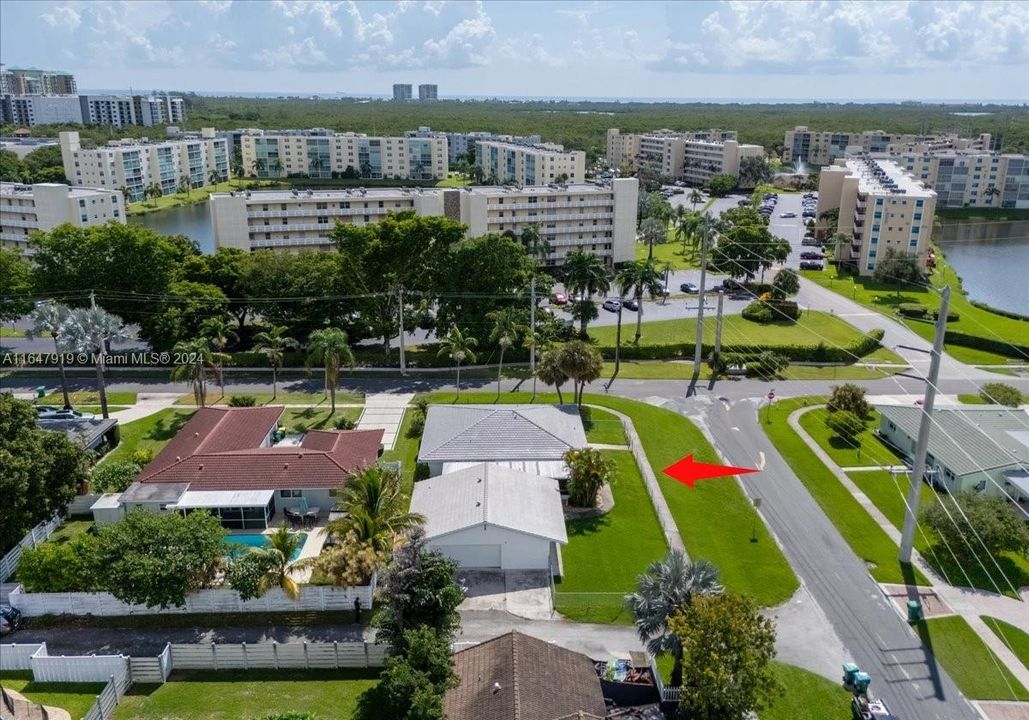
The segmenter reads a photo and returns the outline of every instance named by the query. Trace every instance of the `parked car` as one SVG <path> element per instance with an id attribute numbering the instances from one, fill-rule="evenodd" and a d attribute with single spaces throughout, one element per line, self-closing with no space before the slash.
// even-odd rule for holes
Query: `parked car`
<path id="1" fill-rule="evenodd" d="M 818 261 L 806 260 L 802 260 L 800 263 L 800 270 L 823 270 L 824 266 L 822 262 Z"/>
<path id="2" fill-rule="evenodd" d="M 632 311 L 636 311 L 639 309 L 639 305 L 635 299 L 628 298 L 620 302 L 625 309 Z"/>
<path id="3" fill-rule="evenodd" d="M 68 408 L 57 408 L 50 406 L 37 406 L 37 416 L 39 419 L 52 420 L 66 420 L 95 417 L 92 415 L 87 415 L 75 410 Z"/>
<path id="4" fill-rule="evenodd" d="M 568 303 L 568 298 L 565 294 L 561 293 L 554 293 L 551 298 L 551 302 L 556 305 L 564 305 Z"/>
<path id="5" fill-rule="evenodd" d="M 680 285 L 680 291 L 684 293 L 692 294 L 700 292 L 698 286 L 693 283 L 687 282 Z"/>
<path id="6" fill-rule="evenodd" d="M 0 605 L 0 635 L 8 634 L 17 630 L 21 627 L 22 613 L 18 610 L 7 605 Z"/>
<path id="7" fill-rule="evenodd" d="M 608 298 L 603 301 L 602 307 L 606 310 L 613 312 L 617 312 L 619 310 L 621 303 L 618 298 Z"/>
<path id="8" fill-rule="evenodd" d="M 822 244 L 813 237 L 809 237 L 805 236 L 801 243 L 804 246 L 819 246 Z"/>
<path id="9" fill-rule="evenodd" d="M 36 408 L 37 415 L 40 417 L 51 415 L 59 411 L 59 409 L 55 406 L 45 405 L 37 405 Z"/>
<path id="10" fill-rule="evenodd" d="M 785 212 L 780 214 L 780 218 L 796 218 L 797 214 L 794 212 Z"/>
<path id="11" fill-rule="evenodd" d="M 800 257 L 805 260 L 823 260 L 825 255 L 819 252 L 809 251 L 800 253 Z"/>

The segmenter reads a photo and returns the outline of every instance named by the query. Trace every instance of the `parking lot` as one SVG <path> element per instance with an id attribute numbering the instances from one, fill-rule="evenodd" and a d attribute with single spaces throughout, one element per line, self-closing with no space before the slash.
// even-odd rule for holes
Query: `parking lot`
<path id="1" fill-rule="evenodd" d="M 802 193 L 780 193 L 774 211 L 770 216 L 769 229 L 773 234 L 788 241 L 791 247 L 791 253 L 783 266 L 798 269 L 801 260 L 800 253 L 807 251 L 819 251 L 818 247 L 810 247 L 802 245 L 806 219 L 802 217 Z M 797 217 L 789 218 L 781 218 L 783 213 L 795 213 Z"/>

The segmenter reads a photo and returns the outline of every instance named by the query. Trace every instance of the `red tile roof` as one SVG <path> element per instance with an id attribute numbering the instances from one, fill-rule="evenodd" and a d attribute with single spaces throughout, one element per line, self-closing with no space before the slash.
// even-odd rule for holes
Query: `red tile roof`
<path id="1" fill-rule="evenodd" d="M 256 408 L 200 408 L 136 479 L 145 483 L 189 483 L 189 490 L 229 490 L 303 488 L 333 488 L 354 473 L 375 463 L 382 440 L 383 430 L 326 431 L 318 430 L 309 431 L 299 447 L 260 447 L 275 426 L 284 408 L 269 406 Z"/>

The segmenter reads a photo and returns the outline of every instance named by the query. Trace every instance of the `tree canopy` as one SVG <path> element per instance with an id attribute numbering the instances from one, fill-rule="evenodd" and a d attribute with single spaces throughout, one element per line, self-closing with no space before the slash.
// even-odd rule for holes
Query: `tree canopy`
<path id="1" fill-rule="evenodd" d="M 750 279 L 777 263 L 784 262 L 792 250 L 789 242 L 770 233 L 764 219 L 751 208 L 738 208 L 725 212 L 720 220 L 718 241 L 712 249 L 709 263 L 711 268 L 719 272 L 723 272 L 734 278 L 744 277 Z"/>
<path id="2" fill-rule="evenodd" d="M 28 261 L 22 257 L 19 251 L 0 248 L 0 277 L 3 281 L 0 285 L 0 321 L 13 321 L 28 313 L 32 308 L 32 270 Z"/>

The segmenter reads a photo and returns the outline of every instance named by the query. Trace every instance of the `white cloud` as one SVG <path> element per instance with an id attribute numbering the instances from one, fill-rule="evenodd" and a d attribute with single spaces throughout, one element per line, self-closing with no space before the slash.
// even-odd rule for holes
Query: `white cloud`
<path id="1" fill-rule="evenodd" d="M 81 14 L 71 6 L 56 6 L 48 12 L 41 15 L 42 18 L 49 26 L 61 28 L 72 31 L 78 28 L 81 22 Z"/>
<path id="2" fill-rule="evenodd" d="M 266 48 L 258 53 L 253 57 L 269 68 L 303 68 L 324 67 L 329 64 L 327 55 L 311 37 L 307 37 L 299 42 L 286 44 L 273 48 Z"/>
<path id="3" fill-rule="evenodd" d="M 231 8 L 233 0 L 199 0 L 200 6 L 207 9 L 214 14 L 219 15 L 227 11 Z"/>

